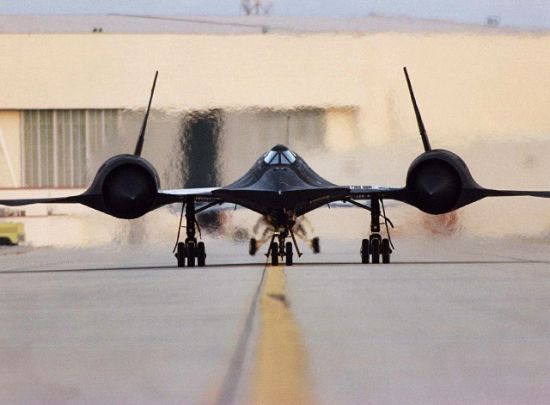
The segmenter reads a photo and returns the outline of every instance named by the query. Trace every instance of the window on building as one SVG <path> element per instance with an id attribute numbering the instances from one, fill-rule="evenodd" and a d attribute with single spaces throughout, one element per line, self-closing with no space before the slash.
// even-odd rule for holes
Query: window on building
<path id="1" fill-rule="evenodd" d="M 90 156 L 105 145 L 106 140 L 116 135 L 119 123 L 119 110 L 25 110 L 22 115 L 23 175 L 23 184 L 27 187 L 84 187 L 87 183 L 87 162 Z"/>

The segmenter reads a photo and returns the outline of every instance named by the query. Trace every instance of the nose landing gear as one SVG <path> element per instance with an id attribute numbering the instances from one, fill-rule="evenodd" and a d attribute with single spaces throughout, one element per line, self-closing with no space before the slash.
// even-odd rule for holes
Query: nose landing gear
<path id="1" fill-rule="evenodd" d="M 271 241 L 269 249 L 266 256 L 271 258 L 271 265 L 278 265 L 280 260 L 284 260 L 287 266 L 293 266 L 294 248 L 295 248 L 299 258 L 302 254 L 299 249 L 294 235 L 292 231 L 288 229 L 286 229 L 280 232 L 274 232 Z M 284 242 L 290 236 L 293 241 Z"/>

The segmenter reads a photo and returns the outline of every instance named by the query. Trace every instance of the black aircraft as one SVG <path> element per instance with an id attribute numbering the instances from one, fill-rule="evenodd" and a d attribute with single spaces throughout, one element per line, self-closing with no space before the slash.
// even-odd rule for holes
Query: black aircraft
<path id="1" fill-rule="evenodd" d="M 398 200 L 433 215 L 447 213 L 487 197 L 516 196 L 550 197 L 550 191 L 528 191 L 487 189 L 476 183 L 464 161 L 454 153 L 444 149 L 432 149 L 417 104 L 406 68 L 403 69 L 425 151 L 412 162 L 407 173 L 405 186 L 401 188 L 362 186 L 340 186 L 326 180 L 313 171 L 301 157 L 283 145 L 277 145 L 260 157 L 241 178 L 224 187 L 169 190 L 161 190 L 158 174 L 152 165 L 141 156 L 146 128 L 158 72 L 155 76 L 148 104 L 134 153 L 118 155 L 107 160 L 99 169 L 90 187 L 80 195 L 56 198 L 0 200 L 0 204 L 12 206 L 40 203 L 79 203 L 118 218 L 134 219 L 167 204 L 182 203 L 179 230 L 184 216 L 186 221 L 186 242 L 177 242 L 174 249 L 178 267 L 204 266 L 206 258 L 205 245 L 196 238 L 196 214 L 224 203 L 230 203 L 250 209 L 266 217 L 274 230 L 267 254 L 273 265 L 284 259 L 287 265 L 293 264 L 293 247 L 301 257 L 293 230 L 296 220 L 311 211 L 334 202 L 344 202 L 370 211 L 370 236 L 362 240 L 360 252 L 362 263 L 389 262 L 393 247 L 388 228 L 393 225 L 386 216 L 383 201 L 389 199 Z"/>

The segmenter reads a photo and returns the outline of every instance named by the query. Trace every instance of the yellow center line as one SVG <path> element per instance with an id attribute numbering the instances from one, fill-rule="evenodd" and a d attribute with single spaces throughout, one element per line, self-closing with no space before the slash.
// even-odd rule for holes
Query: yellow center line
<path id="1" fill-rule="evenodd" d="M 289 307 L 286 295 L 286 278 L 283 266 L 269 266 L 260 297 L 260 331 L 257 349 L 253 380 L 252 403 L 257 404 L 309 404 L 314 403 L 310 382 L 307 373 L 307 365 L 306 352 L 303 344 L 299 327 Z"/>

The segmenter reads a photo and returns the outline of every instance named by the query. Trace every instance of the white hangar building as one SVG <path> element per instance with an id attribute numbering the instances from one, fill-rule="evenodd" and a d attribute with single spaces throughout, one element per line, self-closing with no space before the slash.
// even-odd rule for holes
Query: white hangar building
<path id="1" fill-rule="evenodd" d="M 164 187 L 213 185 L 230 181 L 247 169 L 257 156 L 275 143 L 289 143 L 297 152 L 321 166 L 319 172 L 334 181 L 367 182 L 373 179 L 349 162 L 356 162 L 370 150 L 378 151 L 391 145 L 405 158 L 402 163 L 392 163 L 385 179 L 402 184 L 408 163 L 421 151 L 417 131 L 401 67 L 407 65 L 434 145 L 453 147 L 468 139 L 550 139 L 550 74 L 550 33 L 377 16 L 337 20 L 313 18 L 253 17 L 197 18 L 108 15 L 104 16 L 0 16 L 0 194 L 1 198 L 68 194 L 84 189 L 105 157 L 133 150 L 155 70 L 160 72 L 143 154 L 157 167 Z M 343 163 L 336 168 L 324 166 L 321 150 L 340 157 Z"/>

